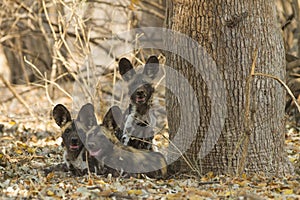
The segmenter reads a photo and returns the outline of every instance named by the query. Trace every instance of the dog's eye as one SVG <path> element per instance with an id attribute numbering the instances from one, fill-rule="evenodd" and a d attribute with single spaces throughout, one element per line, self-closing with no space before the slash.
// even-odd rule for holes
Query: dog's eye
<path id="1" fill-rule="evenodd" d="M 71 130 L 70 129 L 66 129 L 65 132 L 66 134 L 70 133 Z"/>

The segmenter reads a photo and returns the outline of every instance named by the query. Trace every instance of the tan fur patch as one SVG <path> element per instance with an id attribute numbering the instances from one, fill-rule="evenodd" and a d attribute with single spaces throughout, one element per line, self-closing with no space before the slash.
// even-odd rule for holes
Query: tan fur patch
<path id="1" fill-rule="evenodd" d="M 64 133 L 67 128 L 72 127 L 72 123 L 74 122 L 70 121 L 68 122 L 62 127 L 61 128 L 62 133 Z"/>

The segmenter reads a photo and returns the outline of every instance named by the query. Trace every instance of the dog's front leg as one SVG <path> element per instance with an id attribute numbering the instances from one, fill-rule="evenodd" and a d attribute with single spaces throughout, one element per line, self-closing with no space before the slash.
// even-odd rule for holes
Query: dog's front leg
<path id="1" fill-rule="evenodd" d="M 135 116 L 134 117 L 134 113 L 130 113 L 132 114 L 129 114 L 126 120 L 123 132 L 122 141 L 123 144 L 127 146 L 132 134 L 134 127 L 133 125 Z"/>

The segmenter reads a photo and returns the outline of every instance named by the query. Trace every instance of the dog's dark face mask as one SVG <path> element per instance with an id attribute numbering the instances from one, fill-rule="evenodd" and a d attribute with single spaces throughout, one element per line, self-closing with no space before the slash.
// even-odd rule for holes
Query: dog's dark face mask
<path id="1" fill-rule="evenodd" d="M 137 73 L 134 69 L 130 61 L 126 58 L 122 58 L 119 62 L 119 71 L 124 81 L 128 82 L 128 94 L 130 97 L 131 102 L 131 106 L 134 106 L 136 111 L 141 115 L 144 115 L 149 109 L 151 105 L 151 99 L 154 92 L 153 81 L 157 75 L 159 68 L 159 62 L 156 56 L 151 56 L 147 61 L 145 65 L 142 73 Z"/>
<path id="2" fill-rule="evenodd" d="M 61 128 L 62 132 L 62 140 L 63 138 L 62 144 L 66 149 L 70 157 L 75 159 L 78 155 L 84 146 L 83 142 L 82 141 L 86 138 L 82 138 L 79 136 L 74 123 L 69 112 L 66 107 L 61 104 L 59 104 L 54 107 L 53 112 L 53 116 L 57 125 Z"/>
<path id="3" fill-rule="evenodd" d="M 68 151 L 72 152 L 81 151 L 81 150 L 83 147 L 84 146 L 83 143 L 76 130 L 76 128 L 73 122 L 71 122 L 69 126 L 65 129 L 62 135 L 63 143 L 63 144 L 67 149 Z"/>
<path id="4" fill-rule="evenodd" d="M 131 102 L 132 104 L 137 106 L 145 104 L 147 104 L 151 98 L 154 91 L 153 85 L 148 82 L 148 81 L 144 79 L 144 75 L 140 74 L 137 74 L 135 78 L 129 85 L 129 91 Z"/>

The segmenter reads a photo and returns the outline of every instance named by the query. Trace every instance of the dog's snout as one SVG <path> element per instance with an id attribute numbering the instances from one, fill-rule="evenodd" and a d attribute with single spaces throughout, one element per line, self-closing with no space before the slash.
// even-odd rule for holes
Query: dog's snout
<path id="1" fill-rule="evenodd" d="M 88 142 L 88 148 L 90 149 L 94 149 L 96 147 L 96 143 L 94 142 Z"/>
<path id="2" fill-rule="evenodd" d="M 77 144 L 78 142 L 78 138 L 76 137 L 72 137 L 71 140 L 72 145 L 73 144 Z"/>
<path id="3" fill-rule="evenodd" d="M 138 96 L 144 96 L 145 93 L 144 90 L 137 90 L 136 93 Z"/>

